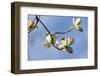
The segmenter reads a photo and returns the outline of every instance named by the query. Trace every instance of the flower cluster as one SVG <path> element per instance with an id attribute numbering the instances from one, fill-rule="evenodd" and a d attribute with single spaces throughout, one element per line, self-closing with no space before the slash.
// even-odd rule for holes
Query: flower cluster
<path id="1" fill-rule="evenodd" d="M 73 26 L 71 26 L 71 28 L 66 32 L 61 33 L 63 32 L 61 32 L 51 33 L 45 25 L 38 17 L 39 16 L 35 17 L 39 20 L 37 21 L 41 21 L 40 22 L 44 27 L 47 31 L 47 33 L 45 39 L 44 46 L 47 48 L 51 48 L 49 47 L 53 46 L 57 49 L 63 52 L 64 51 L 68 51 L 66 52 L 72 53 L 73 51 L 72 45 L 75 41 L 76 40 L 72 37 L 63 37 L 59 40 L 58 41 L 57 34 L 66 34 L 71 31 L 75 29 L 76 30 L 82 32 L 83 32 L 82 26 L 81 25 L 82 19 L 81 18 L 77 18 L 76 21 L 74 17 L 73 20 Z M 37 23 L 36 25 L 33 21 L 29 21 L 28 24 L 28 32 L 30 32 L 36 28 L 37 28 Z"/>
<path id="2" fill-rule="evenodd" d="M 71 46 L 74 42 L 74 38 L 70 37 L 67 38 L 63 37 L 59 42 L 57 39 L 56 35 L 52 35 L 51 37 L 51 35 L 47 33 L 46 36 L 44 44 L 44 46 L 48 48 L 52 46 L 50 45 L 52 45 L 56 46 L 59 50 L 63 51 L 67 50 L 65 51 L 69 51 L 67 52 L 72 53 L 73 51 L 72 47 Z M 65 49 L 65 50 L 64 50 L 64 49 Z"/>

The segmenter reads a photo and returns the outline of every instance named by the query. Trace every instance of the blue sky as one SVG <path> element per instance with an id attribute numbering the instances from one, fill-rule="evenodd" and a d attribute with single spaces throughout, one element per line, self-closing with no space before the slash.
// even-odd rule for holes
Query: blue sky
<path id="1" fill-rule="evenodd" d="M 40 18 L 42 21 L 50 31 L 52 33 L 59 31 L 59 32 L 63 32 L 68 30 L 73 24 L 73 23 L 72 19 L 75 18 L 82 18 L 82 22 L 81 24 L 84 31 L 82 32 L 81 32 L 74 30 L 69 33 L 65 35 L 66 34 L 62 35 L 58 35 L 58 38 L 61 39 L 61 37 L 65 37 L 63 36 L 67 37 L 69 36 L 75 38 L 75 43 L 72 45 L 73 51 L 72 55 L 71 53 L 70 55 L 67 51 L 63 52 L 60 51 L 53 47 L 53 46 L 49 48 L 44 47 L 45 36 L 47 32 L 39 22 L 38 24 L 38 28 L 34 30 L 28 34 L 28 60 L 48 60 L 63 59 L 74 59 L 87 58 L 88 56 L 88 19 L 87 17 L 83 17 L 67 16 L 41 16 Z M 34 19 L 34 15 L 28 15 L 28 20 L 32 20 Z"/>

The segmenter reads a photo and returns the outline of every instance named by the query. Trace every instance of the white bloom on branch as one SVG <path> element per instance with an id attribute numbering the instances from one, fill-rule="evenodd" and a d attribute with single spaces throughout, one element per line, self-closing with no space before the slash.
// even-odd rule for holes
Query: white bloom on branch
<path id="1" fill-rule="evenodd" d="M 69 37 L 67 38 L 65 38 L 65 37 L 61 39 L 61 43 L 62 43 L 60 47 L 63 49 L 65 49 L 70 53 L 74 52 L 73 51 L 72 47 L 71 46 L 74 42 L 74 38 Z"/>
<path id="2" fill-rule="evenodd" d="M 65 50 L 68 51 L 69 53 L 72 53 L 73 52 L 73 50 L 71 46 L 74 43 L 75 40 L 74 40 L 74 38 L 71 37 L 66 38 L 64 37 L 61 39 L 61 41 L 58 41 L 57 39 L 55 44 L 56 47 L 58 47 L 60 51 L 61 50 L 62 52 L 65 51 Z M 66 49 L 64 50 L 64 49 Z"/>
<path id="3" fill-rule="evenodd" d="M 46 34 L 45 43 L 44 41 L 44 46 L 48 48 L 51 46 L 51 39 L 52 41 L 51 36 L 50 34 Z"/>
<path id="4" fill-rule="evenodd" d="M 46 36 L 44 44 L 44 46 L 48 48 L 53 44 L 55 45 L 57 37 L 56 36 L 56 35 L 51 34 L 53 35 L 51 35 L 47 33 Z"/>
<path id="5" fill-rule="evenodd" d="M 71 46 L 74 42 L 74 38 L 70 37 L 67 38 L 63 37 L 59 42 L 57 39 L 56 35 L 51 34 L 51 35 L 47 33 L 46 36 L 44 44 L 44 46 L 48 48 L 52 46 L 50 45 L 52 45 L 56 46 L 59 50 L 63 51 L 67 50 L 65 51 L 69 51 L 67 52 L 71 53 L 73 52 L 73 50 Z M 65 49 L 65 50 L 64 50 L 64 49 Z"/>
<path id="6" fill-rule="evenodd" d="M 38 28 L 38 26 L 36 26 L 34 22 L 30 20 L 28 22 L 28 32 L 30 32 L 36 28 Z"/>
<path id="7" fill-rule="evenodd" d="M 81 23 L 82 19 L 81 18 L 77 18 L 76 21 L 74 17 L 73 20 L 74 27 L 78 30 L 78 31 L 83 32 L 83 30 L 81 26 Z"/>

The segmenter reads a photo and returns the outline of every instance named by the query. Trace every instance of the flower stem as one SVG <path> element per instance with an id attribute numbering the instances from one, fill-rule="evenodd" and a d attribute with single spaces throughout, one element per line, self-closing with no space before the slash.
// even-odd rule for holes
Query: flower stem
<path id="1" fill-rule="evenodd" d="M 52 36 L 55 34 L 51 34 L 51 32 L 49 30 L 41 20 L 36 16 L 37 19 L 43 26 L 50 35 L 51 37 L 51 40 L 52 44 L 56 49 L 60 50 L 62 50 L 53 44 L 53 40 Z"/>
<path id="2" fill-rule="evenodd" d="M 54 35 L 59 34 L 66 34 L 72 31 L 74 29 L 71 29 L 65 32 L 55 32 Z"/>
<path id="3" fill-rule="evenodd" d="M 51 35 L 50 31 L 49 30 L 45 25 L 38 17 L 37 15 L 36 18 L 43 26 L 50 35 Z"/>

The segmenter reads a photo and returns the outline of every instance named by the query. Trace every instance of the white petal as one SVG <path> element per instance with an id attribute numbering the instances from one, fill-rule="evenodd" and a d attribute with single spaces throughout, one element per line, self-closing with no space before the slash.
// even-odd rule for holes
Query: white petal
<path id="1" fill-rule="evenodd" d="M 49 48 L 51 45 L 52 44 L 47 41 L 45 41 L 44 44 L 45 47 Z"/>
<path id="2" fill-rule="evenodd" d="M 81 18 L 77 18 L 75 22 L 75 25 L 79 25 L 81 22 Z"/>
<path id="3" fill-rule="evenodd" d="M 61 39 L 61 41 L 62 45 L 66 46 L 67 41 L 66 43 L 67 39 L 65 37 Z"/>
<path id="4" fill-rule="evenodd" d="M 51 36 L 49 34 L 46 36 L 46 40 L 49 42 L 51 42 Z"/>
<path id="5" fill-rule="evenodd" d="M 73 44 L 74 42 L 74 38 L 68 37 L 66 41 L 66 45 L 69 46 Z"/>
<path id="6" fill-rule="evenodd" d="M 57 39 L 55 45 L 58 46 L 60 45 L 59 41 Z"/>
<path id="7" fill-rule="evenodd" d="M 28 22 L 28 27 L 32 25 L 32 21 L 30 19 Z"/>

